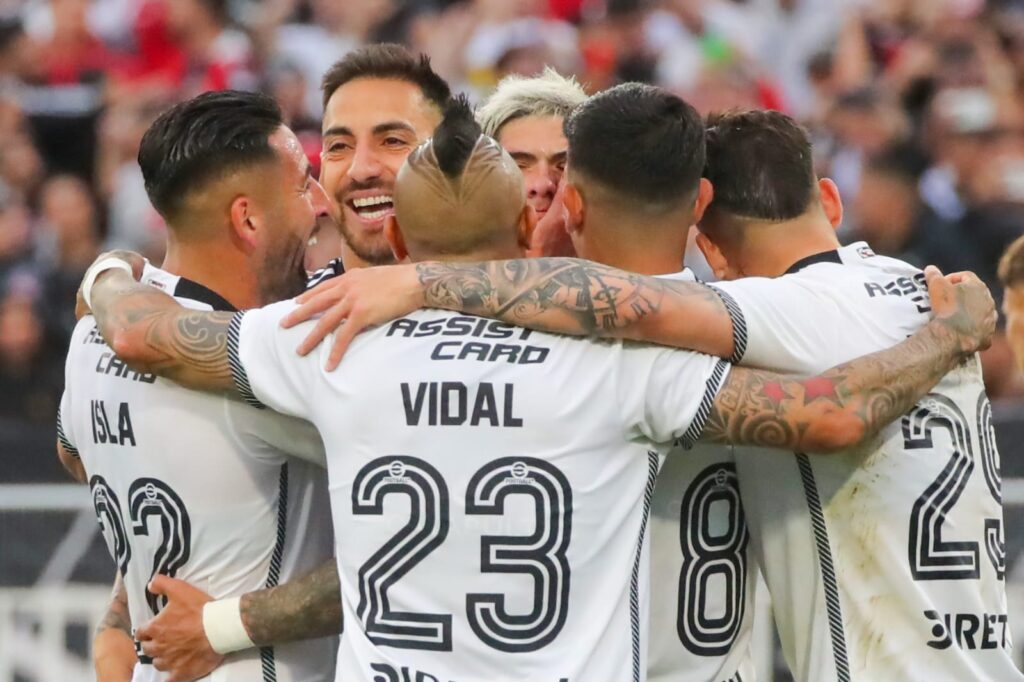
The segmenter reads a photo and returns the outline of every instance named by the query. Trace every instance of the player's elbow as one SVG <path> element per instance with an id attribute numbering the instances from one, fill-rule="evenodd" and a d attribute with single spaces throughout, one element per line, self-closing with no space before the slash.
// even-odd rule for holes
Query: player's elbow
<path id="1" fill-rule="evenodd" d="M 802 449 L 805 452 L 817 454 L 830 454 L 846 450 L 858 445 L 869 435 L 862 420 L 845 412 L 837 412 L 828 415 L 818 420 L 814 427 L 806 432 Z"/>
<path id="2" fill-rule="evenodd" d="M 130 326 L 119 329 L 105 335 L 109 346 L 116 356 L 133 370 L 141 372 L 149 372 L 154 361 L 152 357 L 148 346 L 145 342 L 144 334 Z"/>

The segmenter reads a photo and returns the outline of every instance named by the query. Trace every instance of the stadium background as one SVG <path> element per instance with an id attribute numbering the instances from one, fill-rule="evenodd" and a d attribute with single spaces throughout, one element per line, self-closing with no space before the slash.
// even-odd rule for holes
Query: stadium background
<path id="1" fill-rule="evenodd" d="M 396 40 L 431 55 L 436 70 L 478 102 L 507 73 L 536 74 L 546 63 L 576 76 L 593 92 L 628 79 L 657 83 L 678 93 L 704 112 L 734 107 L 776 107 L 801 119 L 814 134 L 819 172 L 836 180 L 846 203 L 842 239 L 867 238 L 879 252 L 952 270 L 973 269 L 1002 297 L 994 276 L 998 255 L 1024 228 L 1024 1 L 922 0 L 0 0 L 0 682 L 91 680 L 87 651 L 93 625 L 105 606 L 113 570 L 83 489 L 67 483 L 54 455 L 54 416 L 62 385 L 64 351 L 73 323 L 74 292 L 87 265 L 106 247 L 131 248 L 159 260 L 163 238 L 162 221 L 148 204 L 135 157 L 141 134 L 160 109 L 205 90 L 229 87 L 266 90 L 276 96 L 315 164 L 319 152 L 320 74 L 355 45 Z M 1024 641 L 1024 384 L 999 338 L 984 359 L 1003 465 L 1011 619 L 1018 643 Z M 762 617 L 758 626 L 762 680 L 789 680 L 773 648 L 770 622 Z"/>

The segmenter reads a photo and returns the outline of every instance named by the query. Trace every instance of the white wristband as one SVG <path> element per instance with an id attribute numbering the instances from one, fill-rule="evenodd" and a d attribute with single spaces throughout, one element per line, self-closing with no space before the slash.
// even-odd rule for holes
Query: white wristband
<path id="1" fill-rule="evenodd" d="M 127 262 L 115 257 L 108 257 L 92 265 L 86 273 L 83 279 L 82 288 L 82 293 L 86 304 L 91 308 L 91 291 L 96 279 L 102 272 L 113 269 L 120 269 L 126 271 L 129 275 L 134 276 L 132 268 Z"/>
<path id="2" fill-rule="evenodd" d="M 202 618 L 205 634 L 213 650 L 220 654 L 226 654 L 255 646 L 243 624 L 240 609 L 240 597 L 234 597 L 208 602 L 204 605 Z"/>

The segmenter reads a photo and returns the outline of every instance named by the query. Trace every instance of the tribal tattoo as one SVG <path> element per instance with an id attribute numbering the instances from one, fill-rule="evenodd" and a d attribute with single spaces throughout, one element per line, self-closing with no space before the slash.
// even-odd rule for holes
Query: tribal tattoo
<path id="1" fill-rule="evenodd" d="M 714 290 L 700 283 L 669 280 L 635 274 L 583 260 L 564 257 L 466 264 L 454 263 L 424 263 L 416 265 L 419 281 L 423 285 L 426 306 L 460 311 L 500 319 L 508 323 L 545 331 L 575 335 L 630 338 L 687 347 L 725 357 L 732 354 L 732 323 L 724 304 Z"/>
<path id="2" fill-rule="evenodd" d="M 842 364 L 811 378 L 792 378 L 773 373 L 736 367 L 732 370 L 715 400 L 701 440 L 765 446 L 803 452 L 828 452 L 850 447 L 870 437 L 906 412 L 963 359 L 962 339 L 955 328 L 945 320 L 934 320 L 897 346 Z"/>
<path id="3" fill-rule="evenodd" d="M 98 281 L 93 289 L 92 309 L 101 333 L 120 358 L 137 371 L 158 374 L 190 388 L 217 391 L 233 391 L 235 387 L 229 361 L 228 332 L 234 313 L 197 311 L 184 308 L 171 297 L 150 286 L 136 282 L 123 272 L 111 272 Z"/>
<path id="4" fill-rule="evenodd" d="M 254 643 L 258 646 L 268 646 L 280 643 L 339 634 L 342 628 L 342 611 L 340 597 L 340 583 L 336 565 L 332 560 L 304 576 L 275 587 L 245 594 L 240 600 L 240 610 L 244 625 Z"/>

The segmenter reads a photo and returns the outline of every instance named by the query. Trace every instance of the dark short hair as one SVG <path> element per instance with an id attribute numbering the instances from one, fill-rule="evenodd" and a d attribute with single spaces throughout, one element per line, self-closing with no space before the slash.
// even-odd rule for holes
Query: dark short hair
<path id="1" fill-rule="evenodd" d="M 707 163 L 704 174 L 714 187 L 714 198 L 708 209 L 711 213 L 724 212 L 736 217 L 764 221 L 781 221 L 794 218 L 804 213 L 815 196 L 816 178 L 813 167 L 811 143 L 807 131 L 788 116 L 774 111 L 753 110 L 727 112 L 710 116 L 707 123 Z"/>
<path id="2" fill-rule="evenodd" d="M 432 145 L 439 169 L 450 178 L 456 178 L 461 175 L 482 133 L 481 126 L 477 121 L 467 97 L 461 94 L 451 100 L 445 109 L 443 119 L 433 132 Z"/>
<path id="3" fill-rule="evenodd" d="M 283 123 L 282 112 L 274 99 L 259 93 L 226 90 L 206 93 L 176 105 L 161 114 L 143 135 L 138 155 L 147 193 L 153 206 L 169 221 L 178 213 L 189 194 L 219 176 L 247 165 L 276 159 L 276 154 L 268 139 Z"/>
<path id="4" fill-rule="evenodd" d="M 564 121 L 564 130 L 568 143 L 569 167 L 573 173 L 578 172 L 625 198 L 662 207 L 674 207 L 696 195 L 705 161 L 705 132 L 702 119 L 695 109 L 678 97 L 660 88 L 638 83 L 626 83 L 597 94 L 580 104 Z"/>
<path id="5" fill-rule="evenodd" d="M 418 86 L 425 99 L 435 105 L 439 111 L 443 111 L 451 95 L 447 82 L 432 69 L 429 57 L 423 54 L 416 56 L 400 44 L 383 43 L 368 45 L 349 53 L 326 72 L 322 81 L 323 103 L 325 108 L 336 90 L 350 81 L 361 78 L 390 79 L 405 81 Z"/>
<path id="6" fill-rule="evenodd" d="M 1012 287 L 1024 283 L 1024 235 L 1012 242 L 1001 257 L 998 266 L 998 277 L 1001 284 L 1005 287 Z"/>

